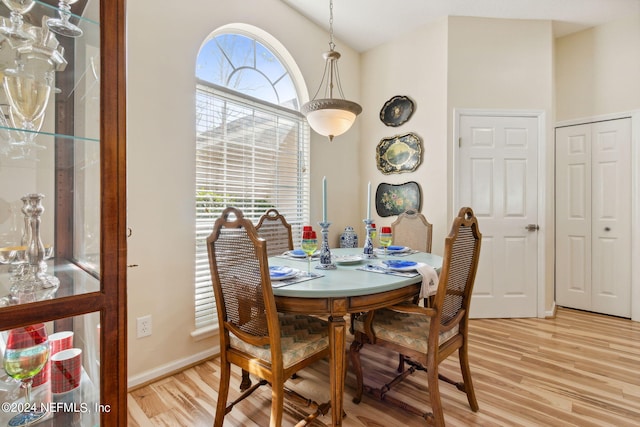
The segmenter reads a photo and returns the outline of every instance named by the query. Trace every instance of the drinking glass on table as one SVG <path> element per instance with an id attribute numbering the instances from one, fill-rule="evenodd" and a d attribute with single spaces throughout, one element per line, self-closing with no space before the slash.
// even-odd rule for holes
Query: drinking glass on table
<path id="1" fill-rule="evenodd" d="M 387 255 L 387 248 L 392 244 L 393 236 L 391 227 L 381 227 L 381 229 L 379 235 L 379 241 L 380 245 L 384 248 L 384 256 L 386 259 Z"/>
<path id="2" fill-rule="evenodd" d="M 308 276 L 311 276 L 310 270 L 311 256 L 316 252 L 318 245 L 316 232 L 307 230 L 303 232 L 302 249 L 307 255 L 308 265 Z"/>

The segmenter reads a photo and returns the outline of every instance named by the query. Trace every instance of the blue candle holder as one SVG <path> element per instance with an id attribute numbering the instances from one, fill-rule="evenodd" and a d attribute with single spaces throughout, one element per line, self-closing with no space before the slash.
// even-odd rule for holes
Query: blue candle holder
<path id="1" fill-rule="evenodd" d="M 322 243 L 320 253 L 320 263 L 314 268 L 324 270 L 337 269 L 336 265 L 333 263 L 328 241 L 328 233 L 329 227 L 332 223 L 325 221 L 319 223 L 321 228 L 322 238 Z"/>
<path id="2" fill-rule="evenodd" d="M 366 224 L 366 237 L 364 245 L 363 254 L 364 252 L 364 258 L 370 259 L 373 258 L 377 258 L 374 252 L 374 247 L 373 243 L 371 239 L 371 230 L 373 229 L 371 226 L 373 220 L 369 218 L 362 221 Z"/>

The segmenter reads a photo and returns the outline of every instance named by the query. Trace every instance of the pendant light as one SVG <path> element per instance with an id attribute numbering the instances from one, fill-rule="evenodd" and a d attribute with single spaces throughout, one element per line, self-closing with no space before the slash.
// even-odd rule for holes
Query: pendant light
<path id="1" fill-rule="evenodd" d="M 314 131 L 328 137 L 331 142 L 334 137 L 344 133 L 352 127 L 357 115 L 362 112 L 362 107 L 356 103 L 345 99 L 340 82 L 337 62 L 341 55 L 334 50 L 335 46 L 333 39 L 333 0 L 330 0 L 329 45 L 330 50 L 324 53 L 325 67 L 320 85 L 313 99 L 302 106 L 301 111 Z M 324 98 L 317 98 L 324 86 Z M 333 98 L 334 88 L 341 98 Z"/>

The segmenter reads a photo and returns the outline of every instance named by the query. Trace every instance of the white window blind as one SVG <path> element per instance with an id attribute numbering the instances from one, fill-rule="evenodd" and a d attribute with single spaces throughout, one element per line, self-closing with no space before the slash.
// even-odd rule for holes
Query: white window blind
<path id="1" fill-rule="evenodd" d="M 255 223 L 268 208 L 276 208 L 292 226 L 294 242 L 299 241 L 302 226 L 308 222 L 309 202 L 309 126 L 298 112 L 274 105 L 201 81 L 196 87 L 197 129 L 196 152 L 196 261 L 195 265 L 196 309 L 196 329 L 216 324 L 217 320 L 205 238 L 211 233 L 215 220 L 226 206 L 234 206 L 242 210 L 245 216 Z"/>

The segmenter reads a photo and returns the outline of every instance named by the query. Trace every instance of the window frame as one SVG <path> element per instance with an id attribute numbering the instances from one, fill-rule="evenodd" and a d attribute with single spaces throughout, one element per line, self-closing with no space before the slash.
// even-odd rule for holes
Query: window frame
<path id="1" fill-rule="evenodd" d="M 205 91 L 211 91 L 211 97 L 246 103 L 246 108 L 263 113 L 267 112 L 295 123 L 296 127 L 297 161 L 296 182 L 290 181 L 289 186 L 296 185 L 296 205 L 293 210 L 289 205 L 282 209 L 277 206 L 264 206 L 263 211 L 257 208 L 249 209 L 244 214 L 256 224 L 259 218 L 269 207 L 274 207 L 287 217 L 287 221 L 291 224 L 295 244 L 299 242 L 302 226 L 309 222 L 310 200 L 310 128 L 304 117 L 298 110 L 267 102 L 230 88 L 211 83 L 196 77 L 195 95 L 196 121 L 195 161 L 196 165 L 195 188 L 195 253 L 194 274 L 195 308 L 195 331 L 192 335 L 196 336 L 205 335 L 218 329 L 218 322 L 212 288 L 206 245 L 206 238 L 209 234 L 217 217 L 227 203 L 224 197 L 222 203 L 206 216 L 204 200 L 199 188 L 203 179 L 199 174 L 199 162 L 203 161 L 203 150 L 200 146 L 203 142 L 201 129 L 199 129 L 199 96 Z M 301 102 L 305 92 L 300 91 L 301 85 L 296 83 L 297 74 L 291 71 L 295 64 L 290 65 L 272 45 L 257 35 L 246 31 L 236 32 L 228 29 L 223 32 L 214 33 L 203 45 L 215 40 L 217 36 L 235 34 L 253 39 L 255 43 L 259 43 L 275 57 L 286 71 L 297 96 L 294 106 Z M 254 159 L 254 163 L 260 163 L 259 159 Z M 277 137 L 273 140 L 278 143 Z M 211 107 L 213 112 L 216 107 Z M 210 139 L 215 141 L 215 136 Z M 277 131 L 273 134 L 277 136 Z"/>

